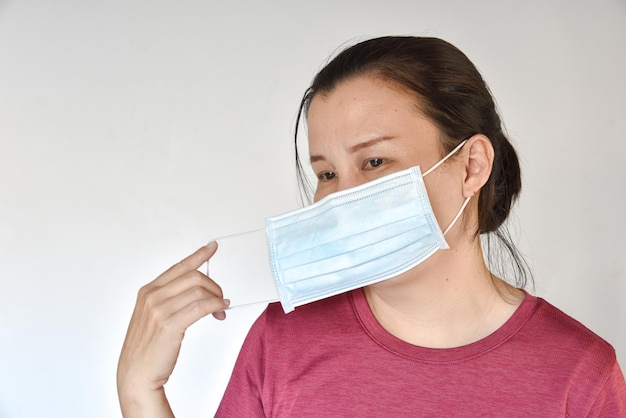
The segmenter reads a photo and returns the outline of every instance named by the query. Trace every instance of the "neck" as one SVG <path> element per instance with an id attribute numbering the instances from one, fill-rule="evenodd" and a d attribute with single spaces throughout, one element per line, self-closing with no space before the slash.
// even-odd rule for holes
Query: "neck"
<path id="1" fill-rule="evenodd" d="M 412 344 L 426 347 L 443 348 L 462 346 L 482 339 L 504 324 L 513 313 L 523 298 L 523 292 L 513 288 L 491 274 L 484 263 L 479 239 L 463 247 L 451 246 L 456 249 L 438 251 L 422 264 L 398 277 L 367 287 L 365 293 L 369 304 L 375 316 L 384 328 L 393 335 Z"/>

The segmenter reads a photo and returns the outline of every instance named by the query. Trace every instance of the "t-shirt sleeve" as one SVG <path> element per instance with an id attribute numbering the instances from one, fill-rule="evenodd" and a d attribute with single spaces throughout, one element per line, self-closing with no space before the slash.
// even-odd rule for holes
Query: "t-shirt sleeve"
<path id="1" fill-rule="evenodd" d="M 255 417 L 261 417 L 265 416 L 262 400 L 262 394 L 264 370 L 265 348 L 264 338 L 266 326 L 266 312 L 263 312 L 253 325 L 248 334 L 241 349 L 228 385 L 222 400 L 216 413 L 215 417 L 232 417 L 236 416 Z"/>
<path id="2" fill-rule="evenodd" d="M 590 412 L 589 417 L 626 417 L 626 383 L 623 374 L 616 360 L 610 374 L 602 389 L 596 399 Z"/>

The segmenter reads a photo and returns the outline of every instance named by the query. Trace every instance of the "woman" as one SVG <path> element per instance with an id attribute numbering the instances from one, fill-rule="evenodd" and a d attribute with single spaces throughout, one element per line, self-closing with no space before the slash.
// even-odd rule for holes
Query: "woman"
<path id="1" fill-rule="evenodd" d="M 501 228 L 521 188 L 519 164 L 514 150 L 504 134 L 491 95 L 476 68 L 457 48 L 437 38 L 385 37 L 362 42 L 342 52 L 317 75 L 302 102 L 301 111 L 307 118 L 311 165 L 318 178 L 314 201 L 416 166 L 434 169 L 423 177 L 432 210 L 450 248 L 436 252 L 395 277 L 298 307 L 286 316 L 278 304 L 271 304 L 250 330 L 217 415 L 222 416 L 620 416 L 626 415 L 626 385 L 612 346 L 543 300 L 522 291 L 526 280 L 524 265 Z M 217 247 L 213 242 L 182 261 L 141 289 L 118 366 L 118 391 L 125 416 L 171 416 L 163 386 L 172 372 L 186 327 L 207 314 L 223 320 L 228 303 L 217 284 L 196 270 L 213 255 Z M 480 235 L 500 237 L 515 269 L 514 285 L 495 276 L 484 262 Z"/>

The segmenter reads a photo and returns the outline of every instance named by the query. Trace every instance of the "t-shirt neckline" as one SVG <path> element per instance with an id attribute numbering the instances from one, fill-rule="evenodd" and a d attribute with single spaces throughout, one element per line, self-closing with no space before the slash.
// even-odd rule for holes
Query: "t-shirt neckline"
<path id="1" fill-rule="evenodd" d="M 384 329 L 375 317 L 369 306 L 363 289 L 357 289 L 349 293 L 355 313 L 365 332 L 381 347 L 397 355 L 418 361 L 429 362 L 454 362 L 466 360 L 479 356 L 496 348 L 514 336 L 530 318 L 535 311 L 537 306 L 538 298 L 523 290 L 526 295 L 513 314 L 501 327 L 486 337 L 470 344 L 453 348 L 431 348 L 416 346 L 406 342 L 394 336 Z"/>

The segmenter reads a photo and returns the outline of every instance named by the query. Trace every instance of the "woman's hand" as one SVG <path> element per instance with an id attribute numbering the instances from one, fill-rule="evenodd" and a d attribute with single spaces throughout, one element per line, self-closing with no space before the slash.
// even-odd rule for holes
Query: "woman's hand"
<path id="1" fill-rule="evenodd" d="M 188 327 L 199 319 L 209 314 L 220 320 L 225 319 L 225 310 L 229 304 L 223 297 L 221 288 L 209 278 L 197 270 L 204 263 L 216 252 L 217 244 L 212 242 L 169 269 L 153 281 L 140 289 L 118 364 L 117 381 L 119 399 L 124 417 L 133 417 L 148 416 L 152 417 L 173 416 L 168 404 L 163 387 L 168 380 L 175 366 L 185 332 Z"/>

